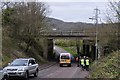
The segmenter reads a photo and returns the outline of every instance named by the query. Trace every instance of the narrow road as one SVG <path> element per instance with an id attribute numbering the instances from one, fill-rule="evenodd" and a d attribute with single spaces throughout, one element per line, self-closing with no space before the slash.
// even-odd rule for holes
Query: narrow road
<path id="1" fill-rule="evenodd" d="M 56 54 L 56 59 L 57 57 L 60 53 L 67 53 L 67 51 L 57 46 L 54 46 L 54 50 Z M 71 55 L 73 61 L 74 59 L 74 58 L 72 54 Z"/>
<path id="2" fill-rule="evenodd" d="M 73 78 L 84 78 L 88 76 L 89 74 L 89 72 L 87 71 L 83 71 L 79 66 L 78 68 L 76 63 L 72 63 L 72 66 L 70 67 L 59 67 L 59 63 L 56 63 L 56 64 L 48 68 L 44 69 L 40 71 L 39 70 L 39 74 L 38 77 L 34 78 L 35 77 L 30 77 L 29 80 L 37 80 L 41 79 L 39 80 L 43 79 L 44 80 L 50 78 L 48 79 L 62 78 L 60 79 L 65 78 L 70 78 L 68 79 Z M 55 49 L 58 54 L 65 52 L 68 52 L 63 49 L 59 47 L 55 46 Z"/>
<path id="3" fill-rule="evenodd" d="M 89 74 L 89 72 L 88 71 L 84 71 L 79 67 L 76 66 L 78 65 L 74 63 L 73 65 L 72 63 L 72 67 L 59 67 L 59 64 L 57 64 L 51 67 L 40 71 L 38 76 L 39 77 L 35 78 L 30 77 L 29 80 L 36 80 L 48 78 L 84 78 L 88 76 Z"/>
<path id="4" fill-rule="evenodd" d="M 67 51 L 57 46 L 54 46 L 54 49 L 58 54 L 67 52 Z"/>

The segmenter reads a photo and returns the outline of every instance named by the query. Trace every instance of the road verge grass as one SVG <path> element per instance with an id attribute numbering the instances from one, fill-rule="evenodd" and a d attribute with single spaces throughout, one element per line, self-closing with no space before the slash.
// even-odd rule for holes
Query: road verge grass
<path id="1" fill-rule="evenodd" d="M 120 51 L 116 51 L 118 52 L 114 52 L 109 55 L 108 56 L 93 63 L 90 68 L 91 69 L 90 73 L 89 78 L 118 78 L 116 79 L 120 80 L 120 66 L 119 65 L 120 61 L 118 55 L 120 52 Z"/>
<path id="2" fill-rule="evenodd" d="M 72 46 L 73 47 L 68 47 L 58 46 L 62 48 L 73 55 L 75 57 L 77 57 L 77 54 L 76 47 Z"/>

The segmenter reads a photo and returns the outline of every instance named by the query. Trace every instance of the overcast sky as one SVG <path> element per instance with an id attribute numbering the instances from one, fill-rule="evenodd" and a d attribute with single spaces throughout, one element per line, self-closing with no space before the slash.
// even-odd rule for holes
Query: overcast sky
<path id="1" fill-rule="evenodd" d="M 49 17 L 57 18 L 58 19 L 68 22 L 94 22 L 88 18 L 95 16 L 93 15 L 95 15 L 95 11 L 93 10 L 97 7 L 100 11 L 100 15 L 98 16 L 102 18 L 102 22 L 105 18 L 105 14 L 106 8 L 108 5 L 108 3 L 106 2 L 48 2 L 48 5 L 49 3 L 51 14 L 50 12 Z"/>
<path id="2" fill-rule="evenodd" d="M 96 6 L 100 11 L 99 17 L 101 18 L 102 22 L 105 22 L 106 17 L 105 16 L 106 10 L 108 7 L 108 1 L 112 1 L 110 0 L 14 0 L 17 1 L 30 1 L 28 2 L 33 1 L 31 2 L 36 1 L 41 1 L 47 3 L 49 6 L 50 11 L 51 11 L 49 15 L 47 16 L 54 18 L 62 20 L 66 22 L 83 22 L 92 23 L 95 22 L 89 19 L 89 18 L 94 16 L 95 14 L 94 8 L 95 10 Z M 15 1 L 13 0 L 1 0 L 4 1 Z M 118 0 L 113 0 L 116 1 L 120 1 Z"/>
<path id="3" fill-rule="evenodd" d="M 106 20 L 106 15 L 105 17 L 106 11 L 106 10 L 108 7 L 108 0 L 40 0 L 38 1 L 43 1 L 47 2 L 47 3 L 50 7 L 51 14 L 50 12 L 49 17 L 50 17 L 62 20 L 66 22 L 82 22 L 93 23 L 95 22 L 89 19 L 89 18 L 94 16 L 95 14 L 94 8 L 95 10 L 96 6 L 100 11 L 99 18 L 100 16 L 101 20 L 100 22 L 99 20 L 100 24 L 102 20 L 102 22 L 105 22 Z M 116 0 L 114 1 L 118 1 L 120 0 Z"/>

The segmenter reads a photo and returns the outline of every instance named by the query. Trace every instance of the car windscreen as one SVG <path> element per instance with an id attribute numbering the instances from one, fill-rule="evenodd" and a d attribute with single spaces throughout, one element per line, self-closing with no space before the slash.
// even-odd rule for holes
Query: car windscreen
<path id="1" fill-rule="evenodd" d="M 70 59 L 70 57 L 66 55 L 62 55 L 61 58 L 62 59 Z"/>
<path id="2" fill-rule="evenodd" d="M 9 65 L 12 66 L 26 66 L 28 61 L 29 60 L 15 60 Z"/>

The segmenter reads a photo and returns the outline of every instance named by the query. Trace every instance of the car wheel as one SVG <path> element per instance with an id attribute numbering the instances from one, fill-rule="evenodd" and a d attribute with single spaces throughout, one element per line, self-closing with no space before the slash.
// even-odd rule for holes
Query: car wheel
<path id="1" fill-rule="evenodd" d="M 25 73 L 24 79 L 25 77 L 25 80 L 28 79 L 29 74 L 27 70 Z"/>
<path id="2" fill-rule="evenodd" d="M 7 75 L 3 75 L 5 76 L 0 80 L 9 80 L 9 77 Z"/>
<path id="3" fill-rule="evenodd" d="M 37 77 L 38 75 L 38 68 L 34 74 L 34 77 Z"/>

